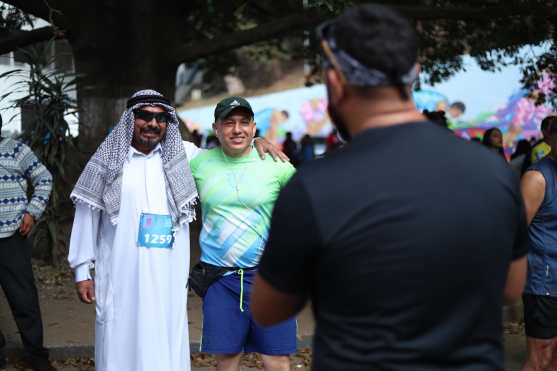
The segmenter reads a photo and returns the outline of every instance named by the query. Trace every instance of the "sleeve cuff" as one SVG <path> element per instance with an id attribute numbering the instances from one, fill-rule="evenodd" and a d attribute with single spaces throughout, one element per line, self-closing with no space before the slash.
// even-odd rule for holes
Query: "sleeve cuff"
<path id="1" fill-rule="evenodd" d="M 40 218 L 42 215 L 44 211 L 44 208 L 40 208 L 35 206 L 30 203 L 27 207 L 25 211 L 27 213 L 34 217 L 35 222 L 37 222 Z"/>
<path id="2" fill-rule="evenodd" d="M 82 264 L 75 268 L 74 272 L 75 276 L 75 282 L 78 282 L 87 280 L 91 280 L 92 278 L 90 271 L 91 265 L 93 264 L 88 262 Z"/>
<path id="3" fill-rule="evenodd" d="M 519 252 L 513 252 L 512 261 L 517 260 L 526 256 L 527 256 L 528 252 L 528 250 L 526 249 Z"/>

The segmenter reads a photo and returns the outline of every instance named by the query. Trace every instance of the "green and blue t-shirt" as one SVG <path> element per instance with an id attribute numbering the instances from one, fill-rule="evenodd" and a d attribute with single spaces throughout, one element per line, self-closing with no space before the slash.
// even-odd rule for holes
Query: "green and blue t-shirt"
<path id="1" fill-rule="evenodd" d="M 200 153 L 189 163 L 199 192 L 202 210 L 202 230 L 200 235 L 201 261 L 218 266 L 247 268 L 257 266 L 268 236 L 273 207 L 281 189 L 296 171 L 290 163 L 275 162 L 269 155 L 262 161 L 253 148 L 247 156 L 236 158 L 226 156 L 220 147 Z"/>

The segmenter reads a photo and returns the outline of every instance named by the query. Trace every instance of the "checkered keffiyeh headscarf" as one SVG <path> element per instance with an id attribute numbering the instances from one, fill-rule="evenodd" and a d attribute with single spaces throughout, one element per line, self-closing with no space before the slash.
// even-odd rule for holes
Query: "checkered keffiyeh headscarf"
<path id="1" fill-rule="evenodd" d="M 130 102 L 140 100 L 140 103 L 133 104 L 123 114 L 119 122 L 102 143 L 87 164 L 70 196 L 74 203 L 83 202 L 93 208 L 102 210 L 108 214 L 113 225 L 117 224 L 120 207 L 121 195 L 122 171 L 124 162 L 128 155 L 133 136 L 134 120 L 133 110 L 143 106 L 154 105 L 163 107 L 171 116 L 164 139 L 160 142 L 162 149 L 161 154 L 165 176 L 166 191 L 170 212 L 175 230 L 184 223 L 190 223 L 195 217 L 195 204 L 197 197 L 195 183 L 190 170 L 186 153 L 180 135 L 176 113 L 173 107 L 160 101 L 157 97 L 164 98 L 161 94 L 153 90 L 142 90 L 135 93 L 131 98 Z M 150 103 L 148 97 L 154 97 Z"/>

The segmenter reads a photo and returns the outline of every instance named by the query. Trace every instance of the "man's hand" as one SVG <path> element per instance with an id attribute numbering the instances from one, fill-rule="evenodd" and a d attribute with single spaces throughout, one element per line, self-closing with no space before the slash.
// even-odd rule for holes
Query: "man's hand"
<path id="1" fill-rule="evenodd" d="M 265 159 L 265 153 L 269 153 L 275 162 L 278 158 L 283 162 L 288 162 L 291 160 L 287 156 L 274 145 L 265 139 L 257 136 L 254 140 L 255 147 L 261 159 Z"/>
<path id="2" fill-rule="evenodd" d="M 94 302 L 95 300 L 95 292 L 94 281 L 92 280 L 85 280 L 76 283 L 77 293 L 80 300 L 84 303 L 90 304 Z"/>
<path id="3" fill-rule="evenodd" d="M 23 218 L 19 231 L 22 236 L 26 236 L 29 234 L 35 223 L 34 219 L 32 215 L 28 213 L 25 213 L 23 217 Z"/>

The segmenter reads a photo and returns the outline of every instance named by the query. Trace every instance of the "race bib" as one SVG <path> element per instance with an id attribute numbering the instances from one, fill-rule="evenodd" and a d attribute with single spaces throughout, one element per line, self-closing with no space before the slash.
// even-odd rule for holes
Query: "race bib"
<path id="1" fill-rule="evenodd" d="M 140 247 L 155 248 L 165 248 L 169 249 L 173 247 L 174 237 L 172 231 L 172 221 L 170 215 L 163 215 L 146 213 L 142 213 L 140 217 L 139 233 L 137 245 Z"/>

